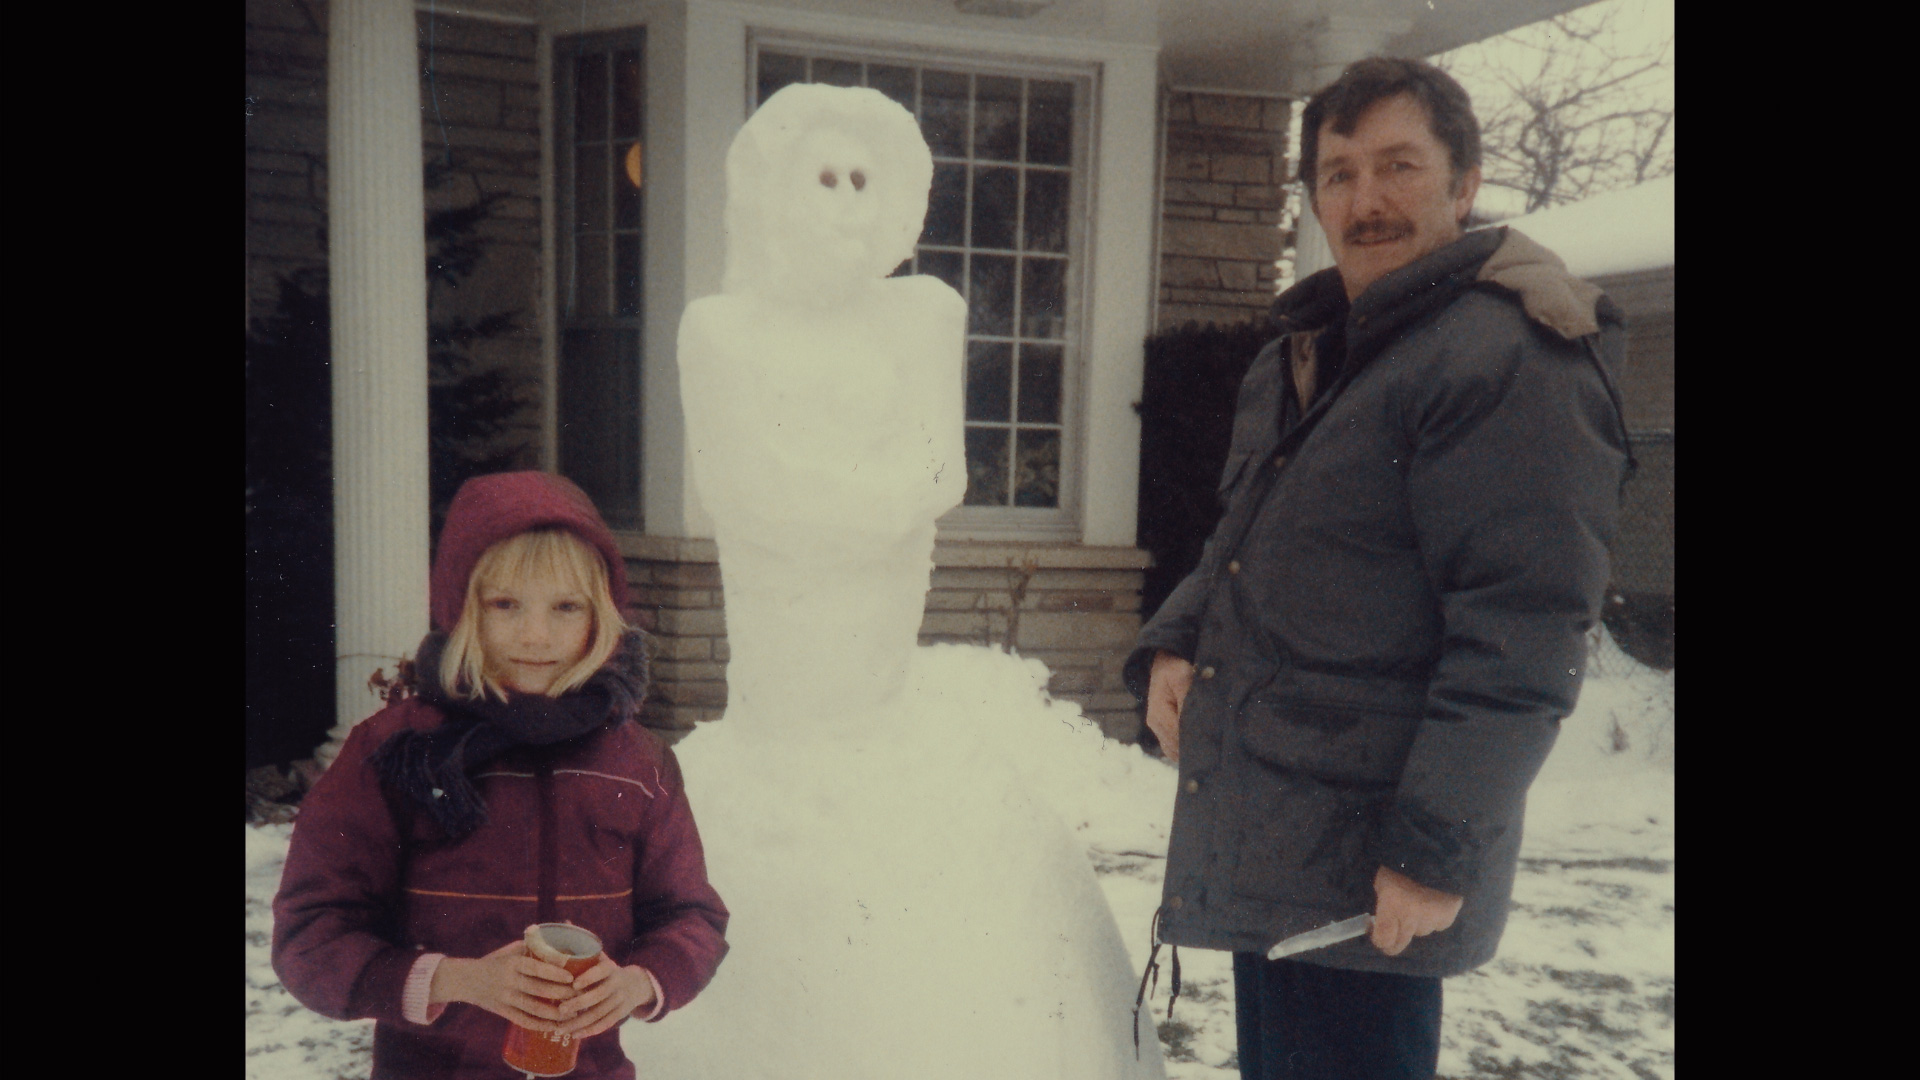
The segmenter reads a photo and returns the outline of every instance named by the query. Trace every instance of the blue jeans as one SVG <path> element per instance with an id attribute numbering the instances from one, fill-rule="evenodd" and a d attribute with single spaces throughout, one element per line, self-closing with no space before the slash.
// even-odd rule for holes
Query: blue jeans
<path id="1" fill-rule="evenodd" d="M 1437 1066 L 1442 1004 L 1441 979 L 1329 968 L 1289 959 L 1270 961 L 1255 953 L 1233 954 L 1239 1067 L 1242 1080 L 1433 1080 Z"/>

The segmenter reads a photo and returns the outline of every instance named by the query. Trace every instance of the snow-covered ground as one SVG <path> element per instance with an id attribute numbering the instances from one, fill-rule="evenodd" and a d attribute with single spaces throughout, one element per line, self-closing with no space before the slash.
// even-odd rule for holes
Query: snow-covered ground
<path id="1" fill-rule="evenodd" d="M 1448 981 L 1440 1076 L 1447 1078 L 1672 1078 L 1673 1072 L 1674 884 L 1673 675 L 1640 667 L 1604 639 L 1596 649 L 1577 712 L 1564 723 L 1557 747 L 1533 788 L 1514 907 L 1498 958 L 1480 970 Z M 1084 778 L 1078 791 L 1050 791 L 1088 850 L 1137 972 L 1147 959 L 1149 918 L 1158 903 L 1174 784 L 1173 770 L 1134 748 L 1107 742 L 1090 768 L 1043 771 L 1050 782 L 1070 773 Z M 246 955 L 247 1076 L 259 1080 L 339 1080 L 369 1076 L 371 1024 L 332 1022 L 304 1009 L 280 986 L 269 965 L 270 910 L 292 826 L 247 826 Z M 1230 957 L 1222 953 L 1182 950 L 1182 995 L 1167 1021 L 1168 955 L 1164 948 L 1154 1014 L 1173 1080 L 1236 1080 Z M 1059 747 L 1095 745 L 1083 737 L 1061 736 L 1050 741 Z M 1072 706 L 1061 702 L 1062 719 L 1077 720 Z"/>

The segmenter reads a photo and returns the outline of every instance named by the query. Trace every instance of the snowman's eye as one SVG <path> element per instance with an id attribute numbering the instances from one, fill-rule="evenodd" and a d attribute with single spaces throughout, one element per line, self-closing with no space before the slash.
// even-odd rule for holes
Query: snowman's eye
<path id="1" fill-rule="evenodd" d="M 866 182 L 866 177 L 862 171 L 856 170 L 850 174 L 851 181 L 856 191 L 864 190 Z"/>
<path id="2" fill-rule="evenodd" d="M 819 176 L 819 181 L 822 186 L 831 189 L 837 187 L 838 179 L 836 175 L 830 170 L 823 170 Z"/>

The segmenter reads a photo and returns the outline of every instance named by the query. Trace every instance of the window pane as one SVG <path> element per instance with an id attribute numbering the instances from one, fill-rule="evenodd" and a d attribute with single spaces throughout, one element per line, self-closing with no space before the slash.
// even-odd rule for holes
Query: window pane
<path id="1" fill-rule="evenodd" d="M 576 237 L 577 268 L 576 273 L 576 300 L 573 314 L 584 316 L 605 316 L 608 312 L 608 298 L 609 254 L 606 234 L 591 233 Z"/>
<path id="2" fill-rule="evenodd" d="M 803 82 L 805 75 L 805 61 L 802 57 L 762 51 L 759 55 L 757 79 L 757 102 L 764 102 L 780 89 L 789 84 Z"/>
<path id="3" fill-rule="evenodd" d="M 1011 168 L 976 167 L 974 171 L 971 246 L 978 248 L 1013 249 L 1018 209 L 1018 170 Z"/>
<path id="4" fill-rule="evenodd" d="M 622 51 L 614 55 L 613 133 L 615 137 L 635 138 L 640 135 L 641 99 L 642 91 L 640 57 L 637 51 Z"/>
<path id="5" fill-rule="evenodd" d="M 861 62 L 819 58 L 814 58 L 811 82 L 843 87 L 856 87 L 861 85 Z"/>
<path id="6" fill-rule="evenodd" d="M 576 61 L 577 71 L 575 118 L 575 139 L 580 142 L 603 141 L 607 138 L 607 56 L 603 52 L 579 56 Z"/>
<path id="7" fill-rule="evenodd" d="M 945 282 L 957 292 L 965 297 L 964 254 L 956 252 L 920 251 L 919 256 L 919 273 L 936 277 Z"/>
<path id="8" fill-rule="evenodd" d="M 1023 344 L 1020 349 L 1018 406 L 1019 420 L 1023 422 L 1058 423 L 1060 419 L 1063 361 L 1063 347 L 1056 345 Z"/>
<path id="9" fill-rule="evenodd" d="M 968 75 L 925 69 L 922 73 L 922 107 L 921 122 L 923 134 L 935 156 L 965 157 L 967 150 L 968 94 Z"/>
<path id="10" fill-rule="evenodd" d="M 1030 163 L 1067 165 L 1071 163 L 1071 147 L 1073 87 L 1071 83 L 1035 80 L 1028 83 L 1029 93 L 1026 144 L 1026 160 Z"/>
<path id="11" fill-rule="evenodd" d="M 870 64 L 868 68 L 868 85 L 878 90 L 910 111 L 915 108 L 915 74 L 914 69 Z"/>
<path id="12" fill-rule="evenodd" d="M 628 229 L 639 227 L 641 207 L 640 188 L 634 181 L 634 175 L 640 172 L 641 162 L 638 143 L 615 144 L 615 174 L 612 180 L 614 192 L 614 224 L 616 228 Z"/>
<path id="13" fill-rule="evenodd" d="M 1020 141 L 1020 79 L 982 76 L 977 79 L 974 121 L 974 156 L 978 159 L 1018 161 Z"/>
<path id="14" fill-rule="evenodd" d="M 577 231 L 602 231 L 608 228 L 607 186 L 608 154 L 605 144 L 577 147 L 575 178 L 575 227 Z"/>
<path id="15" fill-rule="evenodd" d="M 1018 433 L 1018 448 L 1015 481 L 1014 505 L 1022 507 L 1052 507 L 1058 505 L 1060 461 L 1060 439 L 1058 430 L 1023 430 Z"/>
<path id="16" fill-rule="evenodd" d="M 1065 253 L 1067 249 L 1068 221 L 1070 201 L 1070 173 L 1029 170 L 1025 174 L 1026 192 L 1024 226 L 1024 241 L 1026 250 Z"/>
<path id="17" fill-rule="evenodd" d="M 968 484 L 963 501 L 964 505 L 1007 505 L 1008 475 L 1010 430 L 1001 428 L 969 428 L 965 432 Z"/>
<path id="18" fill-rule="evenodd" d="M 1012 334 L 1014 258 L 1009 256 L 976 255 L 971 258 L 970 287 L 967 293 L 969 305 L 969 333 L 1008 336 Z"/>
<path id="19" fill-rule="evenodd" d="M 974 341 L 969 343 L 966 374 L 966 406 L 965 419 L 971 421 L 1007 421 L 1011 419 L 1012 347 L 1011 343 Z"/>
<path id="20" fill-rule="evenodd" d="M 1018 161 L 1020 146 L 1020 79 L 982 76 L 976 80 L 973 154 L 976 159 Z"/>
<path id="21" fill-rule="evenodd" d="M 615 259 L 614 291 L 617 308 L 616 314 L 622 317 L 640 315 L 640 237 L 636 234 L 616 234 L 614 241 Z"/>
<path id="22" fill-rule="evenodd" d="M 563 333 L 558 377 L 559 471 L 579 484 L 593 500 L 609 524 L 616 528 L 640 528 L 639 419 L 640 415 L 639 354 L 638 331 L 626 329 L 574 330 Z"/>
<path id="23" fill-rule="evenodd" d="M 959 164 L 936 164 L 929 196 L 928 212 L 920 243 L 961 247 L 965 241 L 964 231 L 966 215 L 966 166 Z"/>
<path id="24" fill-rule="evenodd" d="M 1023 258 L 1021 336 L 1036 338 L 1060 338 L 1064 333 L 1065 260 L 1048 258 Z"/>
<path id="25" fill-rule="evenodd" d="M 1079 81 L 1064 77 L 1033 79 L 929 68 L 899 59 L 869 62 L 804 53 L 761 52 L 756 75 L 761 100 L 793 81 L 874 88 L 914 112 L 935 158 L 927 215 L 914 259 L 894 272 L 925 274 L 947 283 L 966 298 L 969 315 L 964 387 L 968 484 L 964 502 L 975 506 L 1058 508 L 1068 409 L 1067 284 L 1075 234 L 1072 212 L 1081 190 L 1072 169 Z M 614 217 L 625 221 L 620 153 L 630 142 L 622 137 L 608 161 Z"/>

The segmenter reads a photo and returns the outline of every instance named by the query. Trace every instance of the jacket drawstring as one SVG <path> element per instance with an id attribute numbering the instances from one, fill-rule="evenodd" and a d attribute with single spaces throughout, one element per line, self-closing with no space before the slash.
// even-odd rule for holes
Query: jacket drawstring
<path id="1" fill-rule="evenodd" d="M 1626 465 L 1620 482 L 1619 497 L 1623 503 L 1627 484 L 1638 471 L 1639 462 L 1633 452 L 1631 434 L 1626 421 L 1622 396 L 1615 382 L 1609 374 L 1599 354 L 1596 335 L 1586 335 L 1581 339 L 1586 347 L 1586 353 L 1602 381 L 1615 411 L 1615 416 L 1619 423 L 1626 455 Z"/>
<path id="2" fill-rule="evenodd" d="M 1142 1005 L 1152 995 L 1148 988 L 1150 977 L 1156 991 L 1158 973 L 1157 954 L 1161 943 L 1157 931 L 1161 913 L 1157 908 L 1150 924 L 1150 952 L 1133 1009 L 1133 1041 L 1137 1061 L 1139 1057 L 1139 1015 Z M 1170 1022 L 1173 1006 L 1180 992 L 1180 971 L 1177 945 L 1170 945 L 1171 968 L 1168 1018 Z"/>

